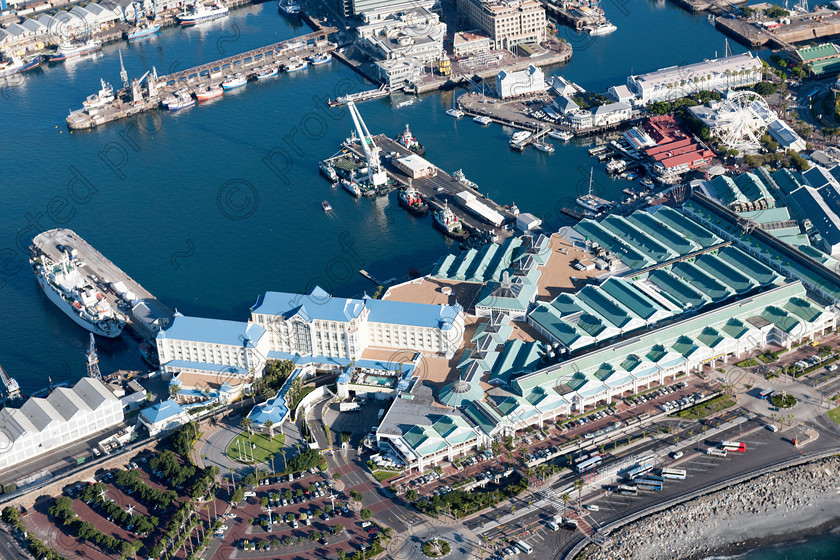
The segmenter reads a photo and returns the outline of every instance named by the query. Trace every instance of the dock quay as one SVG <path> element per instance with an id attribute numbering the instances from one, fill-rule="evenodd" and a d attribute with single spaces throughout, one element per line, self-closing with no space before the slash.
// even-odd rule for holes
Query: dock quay
<path id="1" fill-rule="evenodd" d="M 471 194 L 491 209 L 502 215 L 506 224 L 515 220 L 515 216 L 508 207 L 503 206 L 484 196 L 475 188 L 444 171 L 435 167 L 435 173 L 431 176 L 412 179 L 393 164 L 393 160 L 413 154 L 412 152 L 387 136 L 381 134 L 373 137 L 375 143 L 382 151 L 383 157 L 382 166 L 392 181 L 390 188 L 377 194 L 384 195 L 391 191 L 410 185 L 417 189 L 432 211 L 443 209 L 445 205 L 450 208 L 470 234 L 482 238 L 488 238 L 494 233 L 501 238 L 509 236 L 510 232 L 478 218 L 473 214 L 466 211 L 459 203 L 458 194 L 464 192 Z M 364 151 L 360 143 L 356 142 L 345 143 L 345 148 L 363 163 L 365 159 Z"/>
<path id="2" fill-rule="evenodd" d="M 792 17 L 791 23 L 783 24 L 773 29 L 766 29 L 754 23 L 739 19 L 732 19 L 720 17 L 715 19 L 715 26 L 718 30 L 745 45 L 755 48 L 764 46 L 789 50 L 793 49 L 794 44 L 807 41 L 811 41 L 840 34 L 840 14 L 833 12 L 816 14 L 810 13 L 805 15 L 810 17 Z"/>
<path id="3" fill-rule="evenodd" d="M 747 0 L 670 0 L 677 5 L 687 11 L 694 13 L 706 11 L 716 11 L 726 13 L 736 10 L 736 5 L 745 4 L 749 1 Z"/>
<path id="4" fill-rule="evenodd" d="M 328 100 L 328 105 L 331 107 L 335 107 L 340 106 L 352 101 L 352 102 L 356 103 L 369 100 L 382 98 L 390 96 L 392 92 L 390 88 L 383 83 L 379 88 L 371 90 L 366 90 L 342 96 L 334 100 L 332 99 Z"/>
<path id="5" fill-rule="evenodd" d="M 136 281 L 124 272 L 72 230 L 61 228 L 40 232 L 33 240 L 31 248 L 34 257 L 43 254 L 57 262 L 61 259 L 63 251 L 74 249 L 77 253 L 77 268 L 93 285 L 99 287 L 109 304 L 116 309 L 120 309 L 128 319 L 127 324 L 141 338 L 153 342 L 160 326 L 167 325 L 173 316 L 172 311 L 160 302 Z M 130 303 L 118 295 L 115 286 L 121 283 L 125 288 L 125 293 L 132 293 L 135 297 Z"/>
<path id="6" fill-rule="evenodd" d="M 594 8 L 590 6 L 590 2 L 580 1 L 563 1 L 557 2 L 553 0 L 540 0 L 548 16 L 560 23 L 577 31 L 581 31 L 586 27 L 593 27 L 607 22 L 604 12 L 597 6 Z"/>
<path id="7" fill-rule="evenodd" d="M 309 57 L 319 52 L 333 52 L 337 46 L 326 39 L 338 29 L 329 26 L 307 34 L 163 76 L 157 76 L 154 69 L 139 79 L 134 79 L 129 83 L 123 69 L 123 88 L 116 92 L 114 100 L 94 107 L 74 111 L 65 119 L 70 130 L 90 129 L 160 107 L 161 100 L 177 91 L 185 90 L 192 94 L 196 92 L 199 86 L 217 86 L 234 74 L 242 74 L 250 80 L 262 66 L 286 66 L 292 59 Z"/>

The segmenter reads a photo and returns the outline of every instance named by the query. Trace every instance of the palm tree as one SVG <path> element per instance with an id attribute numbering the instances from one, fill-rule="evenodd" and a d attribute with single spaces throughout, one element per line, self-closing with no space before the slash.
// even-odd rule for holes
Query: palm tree
<path id="1" fill-rule="evenodd" d="M 562 493 L 561 499 L 564 505 L 564 517 L 566 513 L 568 508 L 568 504 L 571 499 L 570 495 L 568 493 L 564 493 L 563 495 Z"/>
<path id="2" fill-rule="evenodd" d="M 574 486 L 578 493 L 578 508 L 580 509 L 581 506 L 582 490 L 585 485 L 585 484 L 582 478 L 577 478 L 574 483 Z"/>
<path id="3" fill-rule="evenodd" d="M 267 420 L 263 423 L 263 427 L 269 431 L 269 437 L 270 441 L 273 440 L 273 421 L 269 420 Z"/>

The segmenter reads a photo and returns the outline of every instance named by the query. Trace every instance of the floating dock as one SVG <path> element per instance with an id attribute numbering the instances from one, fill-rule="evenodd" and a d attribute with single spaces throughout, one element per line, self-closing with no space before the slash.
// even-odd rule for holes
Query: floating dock
<path id="1" fill-rule="evenodd" d="M 149 292 L 72 230 L 60 228 L 46 231 L 39 234 L 34 238 L 31 250 L 37 254 L 45 254 L 56 263 L 61 259 L 62 253 L 58 246 L 75 249 L 84 265 L 77 268 L 96 286 L 99 287 L 110 305 L 122 311 L 128 318 L 127 324 L 143 339 L 153 342 L 160 327 L 167 325 L 173 316 L 172 312 Z M 118 296 L 113 286 L 121 283 L 137 297 L 131 306 Z"/>

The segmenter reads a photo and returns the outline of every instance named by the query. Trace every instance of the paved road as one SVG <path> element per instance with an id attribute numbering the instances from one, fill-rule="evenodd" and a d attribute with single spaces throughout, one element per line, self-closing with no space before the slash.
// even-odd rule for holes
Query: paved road
<path id="1" fill-rule="evenodd" d="M 0 557 L 4 560 L 32 560 L 32 556 L 28 552 L 24 552 L 21 548 L 16 539 L 4 530 L 0 530 Z"/>

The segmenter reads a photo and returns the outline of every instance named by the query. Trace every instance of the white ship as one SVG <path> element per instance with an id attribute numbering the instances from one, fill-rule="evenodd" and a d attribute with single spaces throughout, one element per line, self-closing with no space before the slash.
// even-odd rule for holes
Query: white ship
<path id="1" fill-rule="evenodd" d="M 551 144 L 543 142 L 534 142 L 534 147 L 538 150 L 547 153 L 554 153 L 555 149 Z"/>
<path id="2" fill-rule="evenodd" d="M 529 131 L 518 131 L 513 133 L 510 139 L 510 142 L 515 143 L 519 143 L 524 141 L 531 137 L 532 133 Z"/>
<path id="3" fill-rule="evenodd" d="M 83 104 L 84 109 L 89 111 L 112 103 L 115 99 L 114 91 L 113 87 L 102 79 L 100 79 L 101 84 L 101 88 L 97 93 L 87 97 Z"/>
<path id="4" fill-rule="evenodd" d="M 341 182 L 341 186 L 347 191 L 356 197 L 362 197 L 362 192 L 358 185 L 355 181 L 349 181 L 344 178 Z"/>
<path id="5" fill-rule="evenodd" d="M 576 203 L 587 211 L 593 215 L 597 215 L 610 207 L 611 203 L 604 199 L 595 195 L 593 191 L 593 182 L 592 169 L 590 173 L 589 189 L 588 193 L 577 198 Z"/>
<path id="6" fill-rule="evenodd" d="M 455 108 L 451 108 L 446 110 L 446 114 L 454 118 L 459 119 L 464 116 L 464 112 L 460 110 Z"/>
<path id="7" fill-rule="evenodd" d="M 561 131 L 553 130 L 548 133 L 549 137 L 559 140 L 563 141 L 567 141 L 573 138 L 574 134 L 569 131 Z"/>
<path id="8" fill-rule="evenodd" d="M 92 333 L 109 338 L 116 338 L 121 334 L 126 322 L 125 317 L 108 303 L 104 294 L 100 291 L 80 272 L 76 263 L 72 262 L 67 254 L 63 253 L 62 257 L 57 263 L 44 254 L 31 257 L 30 261 L 40 286 L 51 301 L 78 324 Z"/>
<path id="9" fill-rule="evenodd" d="M 482 116 L 477 116 L 473 118 L 473 121 L 479 124 L 484 125 L 488 125 L 492 123 L 492 119 L 491 118 L 487 116 L 481 115 Z"/>
<path id="10" fill-rule="evenodd" d="M 175 17 L 181 26 L 190 26 L 226 17 L 229 15 L 229 10 L 226 6 L 215 4 L 209 8 L 197 0 L 187 11 L 179 14 Z"/>
<path id="11" fill-rule="evenodd" d="M 455 171 L 452 176 L 455 180 L 464 185 L 472 188 L 478 191 L 478 185 L 474 182 L 466 178 L 465 174 L 463 173 L 462 169 L 458 169 L 460 170 Z"/>

